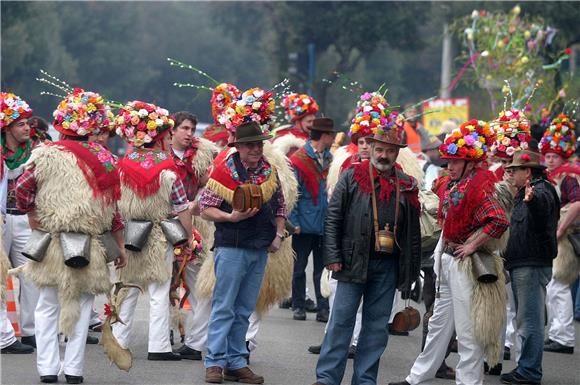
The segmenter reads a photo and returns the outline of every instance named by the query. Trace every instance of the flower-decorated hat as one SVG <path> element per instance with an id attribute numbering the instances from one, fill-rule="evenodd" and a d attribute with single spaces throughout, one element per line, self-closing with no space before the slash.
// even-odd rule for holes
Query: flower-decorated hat
<path id="1" fill-rule="evenodd" d="M 368 140 L 382 142 L 382 143 L 391 144 L 401 148 L 408 146 L 404 142 L 404 123 L 405 119 L 404 116 L 396 111 L 390 111 L 387 116 L 385 125 L 378 125 L 373 137 L 368 137 Z"/>
<path id="2" fill-rule="evenodd" d="M 267 92 L 260 88 L 251 88 L 241 94 L 239 98 L 230 103 L 224 112 L 224 124 L 227 130 L 231 132 L 235 131 L 238 126 L 244 123 L 255 122 L 261 125 L 263 129 L 267 129 L 271 115 L 275 108 L 275 103 L 272 92 Z"/>
<path id="3" fill-rule="evenodd" d="M 567 114 L 560 114 L 554 119 L 552 121 L 549 127 L 545 132 L 539 144 L 540 151 L 544 155 L 550 152 L 556 153 L 566 159 L 570 157 L 575 152 L 576 144 L 576 139 L 574 131 L 575 124 Z"/>
<path id="4" fill-rule="evenodd" d="M 113 124 L 114 116 L 108 104 L 106 104 L 102 96 L 96 93 L 84 90 L 80 88 L 75 88 L 72 93 L 68 94 L 60 103 L 57 108 L 53 113 L 54 120 L 53 123 L 54 128 L 62 134 L 75 137 L 99 134 L 103 130 L 110 130 L 110 126 Z"/>
<path id="5" fill-rule="evenodd" d="M 442 159 L 460 159 L 470 161 L 480 161 L 486 159 L 486 154 L 493 144 L 495 139 L 495 135 L 493 130 L 487 122 L 473 119 L 463 123 L 446 136 L 444 142 L 439 149 Z"/>
<path id="6" fill-rule="evenodd" d="M 497 119 L 490 124 L 495 132 L 496 136 L 494 143 L 491 147 L 492 155 L 508 159 L 513 157 L 516 151 L 524 150 L 528 149 L 531 138 L 530 123 L 522 111 L 515 109 L 500 112 Z"/>
<path id="7" fill-rule="evenodd" d="M 28 118 L 32 116 L 32 110 L 26 102 L 15 94 L 6 92 L 0 92 L 0 129 L 3 129 L 15 121 L 22 118 Z"/>
<path id="8" fill-rule="evenodd" d="M 304 94 L 291 93 L 283 98 L 282 103 L 284 107 L 287 116 L 289 120 L 294 121 L 299 120 L 308 115 L 315 115 L 319 111 L 319 107 L 315 100 L 311 96 Z"/>
<path id="9" fill-rule="evenodd" d="M 357 142 L 359 138 L 371 136 L 375 135 L 378 128 L 386 126 L 390 112 L 388 109 L 389 104 L 385 98 L 378 92 L 368 93 L 370 92 L 366 92 L 361 95 L 359 100 L 357 103 L 357 107 L 349 129 L 349 135 L 353 143 Z"/>
<path id="10" fill-rule="evenodd" d="M 226 109 L 231 102 L 238 99 L 242 93 L 235 85 L 227 83 L 221 83 L 212 90 L 211 105 L 212 114 L 215 124 L 225 124 L 226 118 L 223 114 Z"/>
<path id="11" fill-rule="evenodd" d="M 131 101 L 121 108 L 116 118 L 115 122 L 117 134 L 129 143 L 136 147 L 140 147 L 146 143 L 150 143 L 155 141 L 162 137 L 165 132 L 174 127 L 174 121 L 170 116 L 167 110 L 152 104 L 139 101 Z"/>

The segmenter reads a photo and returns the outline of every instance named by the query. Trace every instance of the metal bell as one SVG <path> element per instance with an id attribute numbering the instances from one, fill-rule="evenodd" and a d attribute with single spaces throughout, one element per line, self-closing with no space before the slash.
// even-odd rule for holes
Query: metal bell
<path id="1" fill-rule="evenodd" d="M 105 250 L 106 260 L 107 263 L 114 261 L 121 256 L 121 252 L 116 241 L 113 236 L 111 231 L 107 231 L 99 236 L 99 239 L 103 246 Z"/>
<path id="2" fill-rule="evenodd" d="M 188 236 L 187 232 L 181 223 L 178 218 L 172 218 L 164 220 L 160 224 L 161 228 L 167 240 L 171 245 L 176 246 L 186 242 L 188 240 Z"/>
<path id="3" fill-rule="evenodd" d="M 63 252 L 65 265 L 74 268 L 81 268 L 87 266 L 90 261 L 90 236 L 84 233 L 72 232 L 65 232 L 60 234 L 60 242 Z"/>
<path id="4" fill-rule="evenodd" d="M 476 252 L 471 255 L 472 264 L 473 272 L 479 282 L 486 283 L 495 283 L 498 279 L 498 274 L 495 263 L 495 259 L 493 254 Z"/>
<path id="5" fill-rule="evenodd" d="M 146 220 L 129 220 L 126 225 L 125 230 L 125 248 L 131 251 L 139 252 L 142 250 L 146 243 L 153 227 L 153 222 Z"/>
<path id="6" fill-rule="evenodd" d="M 27 243 L 24 248 L 22 253 L 25 257 L 38 262 L 42 261 L 50 244 L 51 240 L 51 234 L 41 230 L 33 229 Z"/>

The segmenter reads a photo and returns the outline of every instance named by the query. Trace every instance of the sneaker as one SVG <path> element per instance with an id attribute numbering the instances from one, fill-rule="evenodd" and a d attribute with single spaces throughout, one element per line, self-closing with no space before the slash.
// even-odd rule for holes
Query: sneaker
<path id="1" fill-rule="evenodd" d="M 551 341 L 551 343 L 544 345 L 544 351 L 557 353 L 572 354 L 574 353 L 574 347 L 571 347 L 563 345 L 555 341 Z"/>
<path id="2" fill-rule="evenodd" d="M 31 346 L 34 348 L 36 348 L 37 347 L 35 337 L 34 335 L 30 336 L 25 336 L 21 337 L 21 342 L 22 344 Z"/>
<path id="3" fill-rule="evenodd" d="M 93 336 L 87 335 L 86 343 L 89 344 L 97 344 L 99 343 L 99 339 L 98 338 Z"/>
<path id="4" fill-rule="evenodd" d="M 58 382 L 58 376 L 56 375 L 48 375 L 44 376 L 40 376 L 40 381 L 43 383 L 54 383 Z"/>
<path id="5" fill-rule="evenodd" d="M 1 354 L 30 354 L 34 352 L 34 348 L 32 346 L 24 344 L 17 340 L 15 342 L 8 346 L 2 349 L 1 350 Z"/>
<path id="6" fill-rule="evenodd" d="M 527 380 L 518 374 L 514 371 L 507 373 L 505 373 L 500 376 L 500 380 L 502 384 L 517 385 L 542 385 L 540 384 L 542 383 L 533 381 Z"/>
<path id="7" fill-rule="evenodd" d="M 306 320 L 306 313 L 304 309 L 302 309 L 298 308 L 293 311 L 293 319 L 296 320 Z"/>
<path id="8" fill-rule="evenodd" d="M 279 303 L 279 308 L 282 309 L 290 309 L 292 304 L 292 298 L 287 298 L 283 300 Z"/>
<path id="9" fill-rule="evenodd" d="M 67 384 L 79 384 L 83 383 L 84 379 L 82 376 L 77 376 L 69 375 L 65 374 L 65 377 Z"/>
<path id="10" fill-rule="evenodd" d="M 313 354 L 320 354 L 321 349 L 321 345 L 313 345 L 315 346 L 310 346 L 307 351 Z"/>
<path id="11" fill-rule="evenodd" d="M 202 352 L 191 348 L 186 345 L 182 345 L 180 348 L 173 352 L 180 355 L 182 359 L 197 360 L 202 360 Z"/>
<path id="12" fill-rule="evenodd" d="M 318 311 L 316 317 L 316 321 L 325 323 L 328 322 L 329 316 L 329 310 L 327 309 L 322 309 Z"/>
<path id="13" fill-rule="evenodd" d="M 305 301 L 305 310 L 312 313 L 317 312 L 318 309 L 315 303 L 312 299 L 308 298 Z"/>
<path id="14" fill-rule="evenodd" d="M 205 382 L 208 383 L 217 383 L 219 384 L 223 383 L 223 379 L 222 368 L 217 366 L 214 366 L 206 368 Z"/>

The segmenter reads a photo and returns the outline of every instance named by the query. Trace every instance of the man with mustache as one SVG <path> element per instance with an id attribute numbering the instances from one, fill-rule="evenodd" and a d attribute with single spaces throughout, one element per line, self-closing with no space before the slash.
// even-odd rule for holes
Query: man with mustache
<path id="1" fill-rule="evenodd" d="M 401 290 L 403 299 L 409 298 L 412 283 L 419 275 L 421 247 L 420 243 L 419 206 L 417 181 L 403 172 L 396 163 L 399 149 L 403 147 L 403 118 L 396 112 L 389 111 L 384 125 L 378 128 L 371 140 L 371 159 L 355 164 L 344 172 L 337 185 L 330 201 L 325 222 L 324 263 L 338 281 L 332 315 L 323 343 L 316 369 L 317 385 L 333 385 L 342 383 L 357 310 L 363 297 L 362 323 L 357 352 L 354 358 L 352 384 L 376 383 L 379 361 L 388 341 L 387 326 L 396 289 Z"/>

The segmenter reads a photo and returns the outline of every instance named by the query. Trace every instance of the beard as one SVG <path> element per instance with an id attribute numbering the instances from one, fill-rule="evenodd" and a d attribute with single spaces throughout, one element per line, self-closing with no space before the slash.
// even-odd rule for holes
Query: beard
<path id="1" fill-rule="evenodd" d="M 391 170 L 393 166 L 393 162 L 392 164 L 389 160 L 383 159 L 377 160 L 376 158 L 372 157 L 371 158 L 371 164 L 380 172 L 386 172 Z"/>

